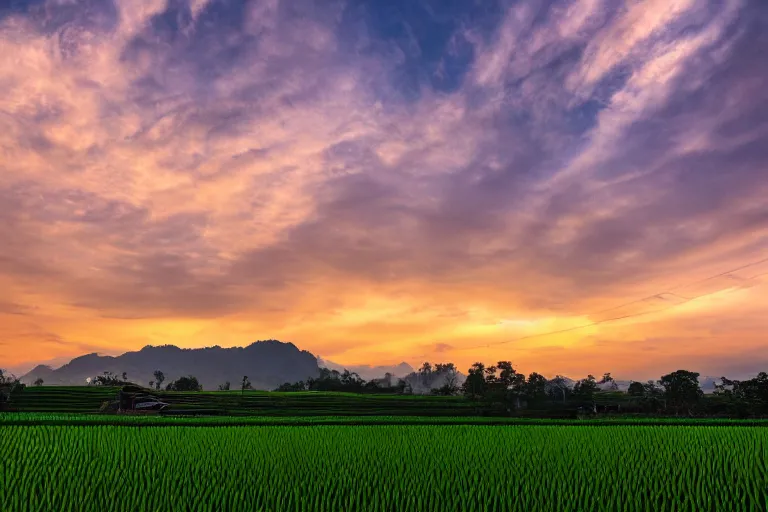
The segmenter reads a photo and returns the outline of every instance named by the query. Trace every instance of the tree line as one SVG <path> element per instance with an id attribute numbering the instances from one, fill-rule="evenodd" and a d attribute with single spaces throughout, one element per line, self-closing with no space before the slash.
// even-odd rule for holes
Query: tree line
<path id="1" fill-rule="evenodd" d="M 169 391 L 181 391 L 185 392 L 196 391 L 203 391 L 203 387 L 195 376 L 189 375 L 180 377 L 169 383 L 163 388 L 162 386 L 166 379 L 164 373 L 160 370 L 153 371 L 153 379 L 148 382 L 149 388 L 158 391 L 162 390 Z M 133 382 L 129 381 L 127 373 L 116 374 L 107 370 L 102 374 L 88 379 L 88 385 L 118 387 L 129 385 L 135 385 Z M 252 389 L 252 385 L 248 376 L 244 376 L 240 384 L 242 391 Z M 218 386 L 218 391 L 229 391 L 232 384 L 228 381 Z"/>
<path id="2" fill-rule="evenodd" d="M 712 395 L 705 397 L 699 385 L 699 373 L 685 370 L 678 370 L 646 382 L 631 382 L 626 391 L 620 391 L 610 373 L 605 373 L 599 380 L 592 375 L 574 382 L 560 375 L 548 379 L 535 371 L 527 375 L 517 371 L 510 361 L 499 361 L 493 366 L 476 361 L 463 376 L 453 363 L 425 363 L 416 371 L 402 378 L 387 373 L 384 377 L 366 380 L 354 372 L 320 368 L 318 376 L 280 386 L 274 391 L 289 392 L 311 391 L 392 394 L 427 394 L 465 397 L 476 402 L 484 412 L 506 414 L 527 409 L 577 409 L 586 414 L 606 412 L 752 417 L 768 415 L 768 373 L 762 372 L 752 379 L 740 380 L 721 377 Z M 179 391 L 202 391 L 202 386 L 194 375 L 183 376 L 163 386 L 166 379 L 162 371 L 156 370 L 148 386 L 154 390 Z M 8 403 L 10 396 L 25 389 L 19 379 L 0 370 L 0 403 Z M 127 373 L 105 372 L 89 380 L 90 385 L 121 386 L 130 384 Z M 242 392 L 254 388 L 247 375 L 237 385 Z M 221 392 L 233 389 L 229 381 L 217 386 Z M 41 378 L 34 385 L 43 385 Z"/>
<path id="3" fill-rule="evenodd" d="M 169 391 L 202 391 L 203 389 L 197 378 L 191 375 L 187 376 L 183 376 L 169 383 L 163 389 L 162 384 L 166 380 L 163 371 L 157 370 L 153 372 L 154 379 L 149 381 L 149 388 L 159 391 L 162 389 Z M 126 371 L 120 374 L 116 374 L 106 370 L 103 374 L 88 379 L 88 385 L 118 387 L 135 384 L 129 380 Z"/>
<path id="4" fill-rule="evenodd" d="M 7 373 L 2 369 L 0 369 L 0 411 L 5 410 L 8 406 L 13 396 L 20 392 L 26 387 L 15 375 Z"/>
<path id="5" fill-rule="evenodd" d="M 525 409 L 574 409 L 585 414 L 596 414 L 601 412 L 752 417 L 768 415 L 768 374 L 764 372 L 749 380 L 738 380 L 721 377 L 712 395 L 706 398 L 699 384 L 700 373 L 684 370 L 677 370 L 661 376 L 659 380 L 642 382 L 632 381 L 626 391 L 620 391 L 611 373 L 606 373 L 599 379 L 592 375 L 573 382 L 559 374 L 550 380 L 535 371 L 526 376 L 517 371 L 510 361 L 499 361 L 494 366 L 478 362 L 471 365 L 461 383 L 460 375 L 453 363 L 432 364 L 427 361 L 415 372 L 401 379 L 389 374 L 383 378 L 366 381 L 354 372 L 321 369 L 318 377 L 294 383 L 283 384 L 275 391 L 338 391 L 360 393 L 387 393 L 410 394 L 416 386 L 434 395 L 461 395 L 477 402 L 484 412 L 506 414 Z"/>

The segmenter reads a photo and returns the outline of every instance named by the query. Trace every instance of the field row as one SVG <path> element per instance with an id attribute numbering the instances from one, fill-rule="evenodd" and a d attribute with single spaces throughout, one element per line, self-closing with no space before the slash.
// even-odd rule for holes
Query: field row
<path id="1" fill-rule="evenodd" d="M 768 427 L 768 420 L 713 419 L 709 418 L 677 418 L 619 417 L 571 420 L 505 417 L 433 416 L 336 416 L 332 415 L 322 416 L 189 416 L 78 414 L 54 413 L 6 413 L 0 415 L 0 425 L 34 426 L 38 425 L 57 426 L 97 426 L 101 425 L 154 426 L 265 426 L 358 425 L 539 425 L 584 426 L 635 426 L 639 425 L 652 426 L 698 426 Z"/>
<path id="2" fill-rule="evenodd" d="M 344 393 L 281 393 L 257 391 L 203 392 L 169 392 L 159 391 L 153 393 L 160 399 L 170 404 L 173 410 L 206 409 L 216 410 L 228 415 L 287 415 L 291 414 L 312 415 L 395 415 L 469 416 L 476 413 L 476 404 L 459 397 L 348 394 Z M 98 412 L 103 402 L 116 399 L 118 388 L 95 387 L 34 387 L 26 389 L 15 398 L 14 407 L 20 412 Z"/>
<path id="3" fill-rule="evenodd" d="M 768 505 L 768 429 L 745 427 L 697 427 L 607 426 L 603 428 L 548 426 L 520 426 L 505 428 L 486 426 L 397 426 L 230 427 L 158 428 L 4 426 L 0 450 L 6 457 L 0 475 L 5 485 L 0 498 L 0 510 L 28 511 L 133 510 L 246 510 L 283 511 L 303 510 L 428 511 L 460 510 L 473 511 L 726 511 L 731 512 L 765 510 Z"/>

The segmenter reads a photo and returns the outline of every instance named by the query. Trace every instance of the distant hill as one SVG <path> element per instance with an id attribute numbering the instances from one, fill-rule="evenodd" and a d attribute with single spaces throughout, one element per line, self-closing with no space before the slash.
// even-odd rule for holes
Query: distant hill
<path id="1" fill-rule="evenodd" d="M 366 365 L 343 365 L 318 357 L 317 360 L 318 366 L 341 372 L 345 370 L 356 373 L 364 380 L 370 380 L 382 378 L 388 373 L 401 378 L 413 372 L 414 368 L 406 362 L 402 362 L 397 365 L 382 365 L 378 366 Z"/>
<path id="2" fill-rule="evenodd" d="M 699 386 L 705 394 L 713 393 L 715 390 L 715 384 L 720 382 L 720 377 L 703 376 L 699 376 Z M 616 390 L 626 392 L 632 382 L 631 380 L 615 380 L 616 386 Z M 611 383 L 606 383 L 604 384 L 598 384 L 598 388 L 604 391 L 608 391 L 612 388 Z M 570 388 L 575 384 L 575 381 L 570 381 Z M 647 381 L 640 381 L 644 383 Z"/>
<path id="3" fill-rule="evenodd" d="M 172 345 L 160 346 L 147 346 L 136 352 L 128 352 L 119 356 L 101 356 L 94 353 L 78 357 L 58 368 L 40 365 L 20 378 L 23 383 L 30 385 L 38 378 L 42 378 L 46 385 L 85 385 L 87 377 L 94 377 L 108 371 L 118 375 L 126 372 L 129 381 L 144 385 L 154 379 L 153 372 L 160 369 L 166 377 L 163 386 L 180 377 L 186 375 L 194 375 L 202 385 L 204 390 L 216 390 L 220 384 L 230 381 L 232 389 L 238 389 L 243 377 L 247 375 L 254 389 L 270 390 L 286 382 L 294 382 L 319 375 L 319 370 L 316 356 L 307 351 L 301 350 L 291 343 L 285 343 L 275 340 L 256 342 L 246 347 L 223 348 L 218 346 L 196 349 L 183 349 Z"/>
<path id="4" fill-rule="evenodd" d="M 41 378 L 45 381 L 50 379 L 55 370 L 51 366 L 43 365 L 38 365 L 33 369 L 26 374 L 27 375 L 32 376 L 32 380 L 28 383 L 23 376 L 21 379 L 24 384 L 32 384 L 36 379 Z"/>

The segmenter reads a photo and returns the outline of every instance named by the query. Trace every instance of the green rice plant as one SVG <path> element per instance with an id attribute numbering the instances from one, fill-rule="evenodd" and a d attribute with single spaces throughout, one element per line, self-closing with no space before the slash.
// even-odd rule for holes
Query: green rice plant
<path id="1" fill-rule="evenodd" d="M 222 426 L 279 425 L 293 426 L 310 425 L 509 425 L 613 426 L 659 425 L 664 426 L 759 426 L 768 427 L 768 420 L 762 419 L 680 418 L 671 417 L 663 418 L 598 418 L 577 420 L 537 418 L 503 417 L 374 415 L 358 416 L 318 415 L 302 416 L 295 414 L 284 416 L 279 415 L 241 416 L 201 416 L 147 415 L 127 415 L 80 413 L 48 412 L 50 413 L 8 413 L 0 414 L 0 425 L 32 426 L 37 425 L 62 426 L 72 425 L 89 426 L 107 425 L 186 426 Z"/>
<path id="2" fill-rule="evenodd" d="M 462 397 L 451 397 L 416 395 L 387 395 L 320 392 L 289 393 L 260 391 L 200 392 L 172 392 L 161 391 L 153 393 L 177 409 L 191 408 L 206 409 L 216 409 L 231 415 L 343 415 L 400 415 L 465 416 L 474 415 L 475 404 Z M 50 386 L 27 388 L 14 403 L 14 407 L 23 412 L 86 412 L 97 413 L 103 401 L 115 399 L 119 388 L 95 386 Z"/>
<path id="3" fill-rule="evenodd" d="M 433 511 L 454 510 L 589 511 L 704 510 L 742 511 L 765 510 L 768 496 L 768 430 L 760 427 L 716 426 L 574 426 L 394 425 L 236 426 L 202 427 L 189 423 L 159 427 L 135 419 L 140 428 L 113 426 L 0 426 L 0 451 L 3 455 L 0 510 L 22 511 L 75 510 L 228 510 Z"/>

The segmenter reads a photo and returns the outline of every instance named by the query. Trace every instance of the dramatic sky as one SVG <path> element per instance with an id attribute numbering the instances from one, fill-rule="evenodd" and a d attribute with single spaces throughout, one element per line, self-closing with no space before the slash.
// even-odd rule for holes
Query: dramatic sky
<path id="1" fill-rule="evenodd" d="M 345 0 L 50 0 L 0 1 L 0 366 L 17 369 L 92 352 L 115 354 L 153 344 L 240 346 L 275 337 L 342 364 L 453 361 L 463 370 L 474 361 L 512 360 L 521 370 L 578 377 L 610 371 L 619 378 L 651 378 L 679 368 L 732 377 L 768 369 L 768 164 L 768 4 L 763 0 Z"/>

